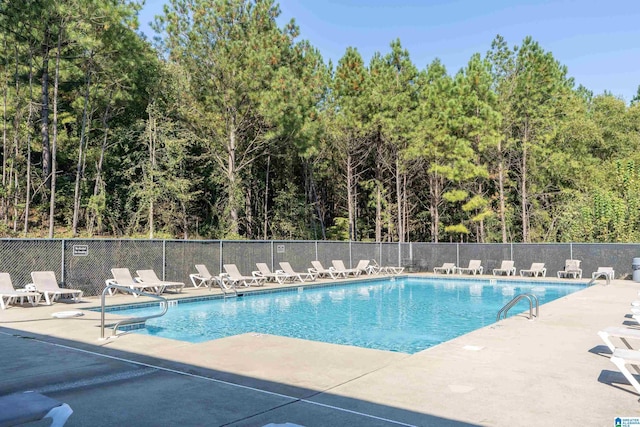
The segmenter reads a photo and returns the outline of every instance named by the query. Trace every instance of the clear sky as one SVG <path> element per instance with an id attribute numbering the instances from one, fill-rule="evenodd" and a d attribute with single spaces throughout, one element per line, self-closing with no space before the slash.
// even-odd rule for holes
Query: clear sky
<path id="1" fill-rule="evenodd" d="M 417 67 L 423 69 L 436 58 L 440 58 L 452 76 L 465 65 L 475 52 L 485 55 L 497 33 L 502 35 L 510 46 L 518 45 L 529 35 L 562 64 L 568 67 L 568 75 L 597 94 L 607 91 L 629 102 L 636 93 L 640 82 L 640 0 L 372 0 L 280 0 L 279 4 L 282 12 L 278 22 L 282 25 L 293 18 L 301 30 L 300 38 L 309 40 L 321 53 L 327 62 L 330 58 L 336 65 L 348 46 L 356 47 L 367 64 L 374 52 L 388 53 L 391 41 L 399 38 Z M 153 33 L 148 26 L 154 15 L 162 13 L 163 0 L 146 0 L 146 4 L 140 15 L 141 30 L 151 37 Z"/>

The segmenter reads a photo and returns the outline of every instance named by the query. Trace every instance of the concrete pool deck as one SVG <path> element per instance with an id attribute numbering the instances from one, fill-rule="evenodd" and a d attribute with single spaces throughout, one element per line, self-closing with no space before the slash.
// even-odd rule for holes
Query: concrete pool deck
<path id="1" fill-rule="evenodd" d="M 613 426 L 615 417 L 640 417 L 639 396 L 609 360 L 610 353 L 596 333 L 605 327 L 634 323 L 627 316 L 631 301 L 638 298 L 639 283 L 617 280 L 608 286 L 598 284 L 541 306 L 539 318 L 532 322 L 521 314 L 412 355 L 315 342 L 269 335 L 246 334 L 195 344 L 130 333 L 100 341 L 100 313 L 90 312 L 79 318 L 53 319 L 51 313 L 99 306 L 99 298 L 89 297 L 81 303 L 15 307 L 0 311 L 0 395 L 31 390 L 38 391 L 69 404 L 74 411 L 66 426 L 103 425 L 260 426 L 271 423 L 294 423 L 306 426 L 346 425 L 361 426 L 417 425 L 422 426 L 510 426 L 565 425 Z M 123 295 L 106 298 L 109 305 L 144 301 Z M 208 290 L 190 288 L 169 298 L 211 294 Z M 640 342 L 628 342 L 640 349 Z"/>

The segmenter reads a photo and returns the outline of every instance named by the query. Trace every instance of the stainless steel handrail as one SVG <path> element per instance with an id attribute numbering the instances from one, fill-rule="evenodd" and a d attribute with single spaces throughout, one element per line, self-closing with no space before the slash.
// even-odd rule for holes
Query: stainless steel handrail
<path id="1" fill-rule="evenodd" d="M 105 294 L 111 289 L 116 289 L 120 291 L 149 297 L 160 300 L 160 305 L 162 308 L 162 313 L 134 318 L 119 320 L 114 326 L 112 336 L 116 335 L 119 326 L 131 324 L 142 323 L 149 319 L 160 317 L 167 313 L 168 307 L 167 299 L 158 295 L 152 294 L 128 287 L 113 284 L 109 284 L 104 289 L 101 296 L 101 339 L 104 339 L 105 319 Z"/>
<path id="2" fill-rule="evenodd" d="M 504 306 L 500 309 L 497 315 L 496 321 L 499 321 L 502 314 L 506 320 L 506 318 L 509 310 L 514 306 L 521 300 L 526 298 L 529 302 L 529 318 L 533 320 L 533 306 L 535 302 L 535 311 L 536 309 L 535 317 L 539 317 L 539 302 L 538 298 L 533 294 L 527 293 L 523 293 L 516 296 Z"/>
<path id="3" fill-rule="evenodd" d="M 235 282 L 232 281 L 227 273 L 221 273 L 215 280 L 217 281 L 220 288 L 225 298 L 228 296 L 227 291 L 232 291 L 234 295 L 228 295 L 237 297 L 238 293 L 235 286 Z M 228 288 L 225 284 L 226 281 L 231 288 Z"/>
<path id="4" fill-rule="evenodd" d="M 606 279 L 606 286 L 610 285 L 610 273 L 606 272 L 597 272 L 599 273 L 594 273 L 594 274 L 591 280 L 587 283 L 587 287 L 588 287 L 594 284 L 597 279 L 603 277 Z"/>

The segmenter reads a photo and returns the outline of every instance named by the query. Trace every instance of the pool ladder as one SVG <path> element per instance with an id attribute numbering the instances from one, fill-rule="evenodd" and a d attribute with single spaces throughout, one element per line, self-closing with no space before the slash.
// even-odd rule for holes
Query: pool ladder
<path id="1" fill-rule="evenodd" d="M 597 279 L 602 278 L 606 279 L 606 286 L 610 285 L 610 274 L 607 272 L 600 272 L 598 273 L 594 273 L 594 275 L 592 279 L 587 283 L 587 287 L 588 287 L 594 284 Z"/>
<path id="2" fill-rule="evenodd" d="M 496 318 L 496 322 L 500 320 L 502 315 L 506 319 L 508 311 L 520 301 L 526 298 L 529 303 L 529 319 L 533 320 L 534 317 L 533 312 L 534 303 L 535 305 L 535 317 L 539 317 L 539 303 L 538 298 L 533 294 L 527 293 L 523 293 L 517 295 L 509 302 L 503 307 L 499 311 Z"/>
<path id="3" fill-rule="evenodd" d="M 161 312 L 153 315 L 139 317 L 120 320 L 113 325 L 113 329 L 112 336 L 116 336 L 118 327 L 125 325 L 138 324 L 144 324 L 147 320 L 163 316 L 167 312 L 169 305 L 176 305 L 171 303 L 177 303 L 177 301 L 168 302 L 167 299 L 158 295 L 149 293 L 123 286 L 111 284 L 106 286 L 102 293 L 101 298 L 101 339 L 105 339 L 105 297 L 106 293 L 113 289 L 126 293 L 145 296 L 160 300 L 160 306 L 163 310 Z"/>

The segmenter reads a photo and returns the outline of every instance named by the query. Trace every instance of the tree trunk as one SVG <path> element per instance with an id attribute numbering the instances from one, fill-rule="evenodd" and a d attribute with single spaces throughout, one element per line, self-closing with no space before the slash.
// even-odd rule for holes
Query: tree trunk
<path id="1" fill-rule="evenodd" d="M 156 136 L 157 138 L 156 120 L 150 112 L 149 115 L 149 138 L 148 143 L 150 163 L 150 183 L 151 187 L 150 192 L 151 196 L 149 202 L 149 215 L 148 219 L 149 225 L 149 239 L 153 239 L 155 230 L 154 218 L 155 200 L 153 187 L 155 186 L 156 155 Z"/>
<path id="2" fill-rule="evenodd" d="M 348 153 L 346 158 L 347 198 L 348 222 L 348 231 L 350 240 L 355 240 L 355 229 L 354 225 L 355 219 L 353 197 L 353 159 L 351 153 Z"/>
<path id="3" fill-rule="evenodd" d="M 270 180 L 269 182 L 270 166 L 271 154 L 269 153 L 267 157 L 267 161 L 265 179 L 265 192 L 264 196 L 263 219 L 263 239 L 267 241 L 268 235 L 268 202 L 269 188 Z"/>
<path id="4" fill-rule="evenodd" d="M 402 177 L 403 177 L 402 182 L 403 204 L 403 226 L 405 234 L 405 238 L 401 241 L 405 242 L 409 241 L 409 225 L 408 227 L 409 221 L 408 203 L 407 188 L 407 174 L 403 172 Z"/>
<path id="5" fill-rule="evenodd" d="M 323 210 L 322 202 L 318 196 L 318 194 L 315 182 L 313 171 L 313 164 L 308 167 L 309 171 L 309 184 L 311 196 L 311 199 L 315 208 L 321 227 L 322 236 L 322 240 L 326 240 L 325 208 Z"/>
<path id="6" fill-rule="evenodd" d="M 239 234 L 239 212 L 236 193 L 237 191 L 236 154 L 237 142 L 236 140 L 237 136 L 234 122 L 229 132 L 229 137 L 227 149 L 228 151 L 227 174 L 228 180 L 229 214 L 230 218 L 229 231 L 233 236 L 237 237 Z"/>
<path id="7" fill-rule="evenodd" d="M 82 175 L 84 154 L 84 148 L 87 129 L 87 122 L 89 103 L 89 99 L 91 79 L 91 71 L 90 68 L 87 72 L 83 111 L 79 146 L 78 159 L 76 171 L 74 195 L 74 206 L 72 224 L 72 236 L 75 237 L 77 236 L 78 223 L 81 197 L 80 190 L 80 183 Z"/>
<path id="8" fill-rule="evenodd" d="M 51 169 L 50 192 L 49 221 L 49 238 L 54 238 L 55 212 L 56 175 L 56 164 L 58 125 L 58 98 L 59 76 L 61 49 L 62 31 L 61 28 L 58 38 L 56 57 L 54 83 L 53 106 L 53 139 L 51 145 Z"/>
<path id="9" fill-rule="evenodd" d="M 404 234 L 405 232 L 403 219 L 403 203 L 402 180 L 400 169 L 399 159 L 396 155 L 395 166 L 396 190 L 397 214 L 397 228 L 398 240 L 400 243 L 404 242 Z"/>
<path id="10" fill-rule="evenodd" d="M 49 135 L 49 77 L 48 68 L 50 49 L 50 40 L 51 34 L 48 24 L 45 29 L 44 39 L 42 44 L 43 52 L 42 50 L 43 58 L 41 82 L 42 86 L 41 123 L 42 147 L 42 160 L 43 176 L 45 180 L 45 187 L 48 188 L 50 184 L 51 164 L 51 157 Z"/>
<path id="11" fill-rule="evenodd" d="M 26 190 L 25 201 L 24 224 L 23 232 L 26 238 L 29 230 L 28 224 L 30 211 L 31 187 L 31 130 L 32 126 L 33 96 L 33 55 L 30 49 L 29 58 L 29 109 L 27 123 L 27 156 L 26 165 L 27 169 L 26 174 L 26 185 L 25 183 Z"/>
<path id="12" fill-rule="evenodd" d="M 99 195 L 102 187 L 102 183 L 101 174 L 108 142 L 109 128 L 110 109 L 113 92 L 110 92 L 109 97 L 102 120 L 103 128 L 103 139 L 97 166 L 96 167 L 96 176 L 94 186 L 93 194 L 94 200 Z M 95 211 L 89 220 L 88 226 L 90 235 L 93 235 L 93 229 L 98 213 Z"/>
<path id="13" fill-rule="evenodd" d="M 521 207 L 522 211 L 521 215 L 522 221 L 522 234 L 524 243 L 528 243 L 530 238 L 529 234 L 527 204 L 527 175 L 528 133 L 528 122 L 525 122 L 524 136 L 522 144 L 521 183 Z"/>
<path id="14" fill-rule="evenodd" d="M 378 131 L 378 140 L 376 146 L 375 179 L 375 193 L 376 201 L 375 224 L 375 242 L 382 242 L 382 187 L 383 177 L 382 164 L 383 160 L 382 145 L 382 139 L 380 135 L 380 131 Z"/>
<path id="15" fill-rule="evenodd" d="M 20 94 L 19 65 L 19 54 L 17 46 L 15 48 L 15 96 L 16 100 L 15 109 L 15 114 L 13 126 L 13 145 L 12 149 L 13 155 L 13 160 L 9 166 L 9 172 L 7 181 L 9 186 L 14 186 L 7 194 L 7 197 L 5 217 L 5 221 L 9 221 L 9 199 L 13 193 L 13 231 L 17 232 L 17 220 L 18 214 L 17 210 L 18 202 L 18 177 L 17 164 L 19 156 L 19 129 L 22 116 L 22 111 L 21 104 L 22 98 Z"/>
<path id="16" fill-rule="evenodd" d="M 499 141 L 498 146 L 499 163 L 498 164 L 498 176 L 499 198 L 499 214 L 501 227 L 502 237 L 502 243 L 507 243 L 506 215 L 505 191 L 504 186 L 505 179 L 504 166 L 503 154 L 502 149 L 502 141 Z"/>
<path id="17" fill-rule="evenodd" d="M 441 196 L 441 191 L 440 180 L 437 175 L 430 175 L 429 179 L 430 183 L 430 192 L 431 196 L 430 205 L 431 225 L 432 241 L 438 244 L 439 240 L 439 207 Z"/>
<path id="18" fill-rule="evenodd" d="M 9 56 L 7 50 L 7 45 L 6 34 L 3 40 L 3 46 L 6 53 L 5 72 L 5 77 L 3 87 L 3 135 L 2 142 L 3 140 L 2 155 L 2 188 L 6 191 L 2 197 L 0 208 L 0 217 L 6 222 L 6 212 L 8 204 L 8 201 L 6 197 L 7 183 L 7 157 L 9 153 L 7 142 L 7 116 L 8 98 L 9 76 Z"/>

